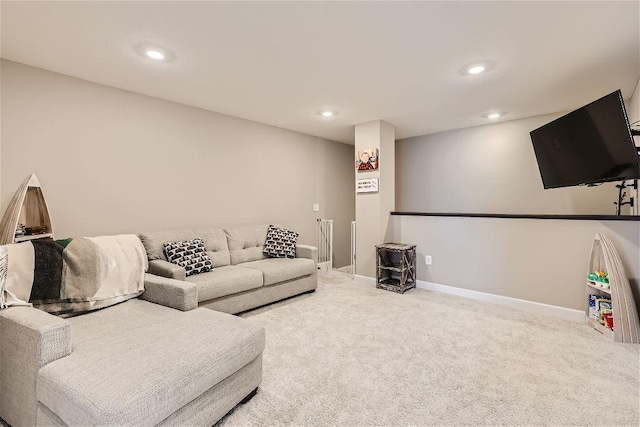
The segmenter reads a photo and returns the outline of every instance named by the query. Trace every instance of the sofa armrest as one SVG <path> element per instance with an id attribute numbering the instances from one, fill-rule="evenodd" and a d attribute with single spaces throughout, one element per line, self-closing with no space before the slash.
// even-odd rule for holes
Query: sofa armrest
<path id="1" fill-rule="evenodd" d="M 140 298 L 151 302 L 184 311 L 191 310 L 198 307 L 198 300 L 197 285 L 187 282 L 159 276 L 147 273 L 145 276 L 145 290 Z"/>
<path id="2" fill-rule="evenodd" d="M 148 273 L 158 276 L 180 280 L 184 281 L 186 278 L 186 270 L 182 267 L 164 260 L 150 260 L 149 262 Z"/>
<path id="3" fill-rule="evenodd" d="M 57 317 L 40 310 L 30 307 L 11 307 L 0 311 L 0 416 L 11 425 L 35 425 L 37 404 L 36 389 L 38 371 L 42 367 L 51 362 L 69 355 L 72 353 L 71 324 L 68 320 Z"/>
<path id="4" fill-rule="evenodd" d="M 297 244 L 296 247 L 296 257 L 301 258 L 307 258 L 313 260 L 317 266 L 318 258 L 318 252 L 317 248 L 313 246 Z"/>

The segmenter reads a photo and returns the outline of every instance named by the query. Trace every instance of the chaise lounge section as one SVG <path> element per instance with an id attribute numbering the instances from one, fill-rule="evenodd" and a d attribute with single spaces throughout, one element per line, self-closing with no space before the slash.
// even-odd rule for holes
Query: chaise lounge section
<path id="1" fill-rule="evenodd" d="M 255 390 L 260 385 L 262 374 L 262 354 L 265 343 L 264 328 L 248 320 L 198 307 L 195 289 L 179 281 L 145 274 L 145 292 L 139 297 L 110 307 L 67 319 L 60 318 L 31 307 L 10 307 L 0 312 L 0 416 L 12 426 L 52 425 L 212 425 Z"/>
<path id="2" fill-rule="evenodd" d="M 317 248 L 310 246 L 297 244 L 296 249 L 296 258 L 269 258 L 262 254 L 269 225 L 252 226 L 222 229 L 218 228 L 206 228 L 163 231 L 144 233 L 139 236 L 145 247 L 149 260 L 149 273 L 186 282 L 196 289 L 199 306 L 227 313 L 235 314 L 303 293 L 315 291 L 317 284 Z M 199 238 L 203 240 L 207 253 L 212 262 L 213 271 L 187 276 L 185 269 L 168 261 L 164 253 L 164 243 L 190 240 Z"/>

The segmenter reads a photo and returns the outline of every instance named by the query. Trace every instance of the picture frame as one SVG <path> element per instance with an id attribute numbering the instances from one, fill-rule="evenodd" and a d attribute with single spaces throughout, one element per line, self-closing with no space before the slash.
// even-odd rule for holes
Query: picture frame
<path id="1" fill-rule="evenodd" d="M 358 179 L 356 182 L 356 193 L 374 193 L 379 192 L 379 177 L 374 177 L 372 178 Z"/>
<path id="2" fill-rule="evenodd" d="M 357 171 L 364 171 L 379 170 L 379 152 L 378 148 L 371 148 L 369 149 L 357 151 L 355 161 L 355 166 Z"/>

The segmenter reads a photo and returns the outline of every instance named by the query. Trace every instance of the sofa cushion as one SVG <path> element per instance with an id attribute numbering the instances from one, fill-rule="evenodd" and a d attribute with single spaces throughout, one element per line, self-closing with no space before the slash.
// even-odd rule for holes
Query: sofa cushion
<path id="1" fill-rule="evenodd" d="M 213 267 L 225 266 L 230 264 L 229 248 L 227 242 L 227 237 L 222 229 L 208 228 L 201 228 L 199 229 L 185 229 L 171 230 L 143 233 L 139 235 L 146 250 L 147 254 L 149 260 L 161 259 L 166 261 L 163 245 L 165 242 L 189 240 L 199 238 L 203 240 L 208 255 L 212 262 Z"/>
<path id="2" fill-rule="evenodd" d="M 187 276 L 208 272 L 212 271 L 212 263 L 208 256 L 202 239 L 197 238 L 191 240 L 175 242 L 167 242 L 163 243 L 165 255 L 168 261 L 184 268 Z"/>
<path id="3" fill-rule="evenodd" d="M 68 356 L 46 365 L 38 372 L 37 399 L 50 409 L 68 425 L 156 425 L 168 416 L 255 359 L 264 349 L 264 328 L 250 321 L 204 308 L 183 312 L 136 299 L 110 308 L 71 319 L 73 334 L 73 352 Z"/>
<path id="4" fill-rule="evenodd" d="M 227 266 L 217 268 L 210 272 L 187 277 L 186 280 L 197 285 L 198 289 L 198 301 L 201 302 L 257 288 L 263 286 L 263 276 L 260 271 L 244 269 L 236 266 Z"/>
<path id="5" fill-rule="evenodd" d="M 268 225 L 257 225 L 259 226 L 242 227 L 225 229 L 229 248 L 232 266 L 242 263 L 264 259 L 263 250 L 266 238 Z"/>
<path id="6" fill-rule="evenodd" d="M 296 258 L 296 247 L 297 239 L 299 234 L 294 231 L 283 229 L 273 225 L 269 225 L 263 251 L 263 254 L 269 257 L 276 258 Z"/>
<path id="7" fill-rule="evenodd" d="M 285 258 L 271 258 L 267 259 L 239 264 L 238 267 L 258 270 L 262 272 L 264 276 L 264 285 L 266 286 L 312 274 L 316 272 L 316 265 L 314 261 L 306 258 L 297 258 L 293 259 Z"/>

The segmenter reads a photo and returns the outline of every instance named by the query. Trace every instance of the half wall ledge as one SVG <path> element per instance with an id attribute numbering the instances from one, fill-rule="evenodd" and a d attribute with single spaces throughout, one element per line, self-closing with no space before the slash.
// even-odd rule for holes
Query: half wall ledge
<path id="1" fill-rule="evenodd" d="M 453 217 L 476 218 L 498 218 L 521 219 L 534 219 L 567 220 L 616 221 L 633 221 L 640 222 L 640 216 L 634 215 L 602 215 L 552 214 L 504 214 L 482 213 L 454 213 L 432 212 L 406 212 L 394 211 L 389 214 L 397 216 L 416 216 L 439 217 Z"/>

